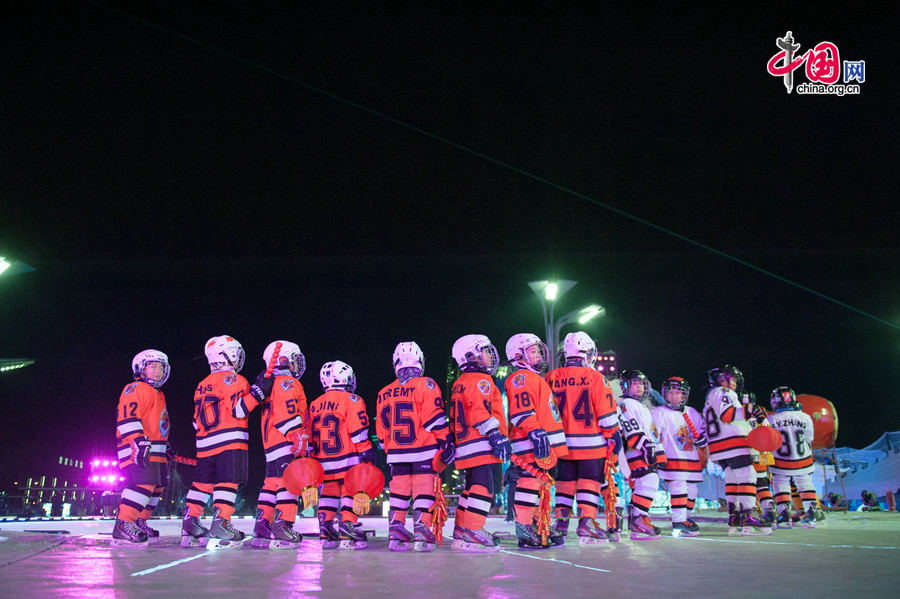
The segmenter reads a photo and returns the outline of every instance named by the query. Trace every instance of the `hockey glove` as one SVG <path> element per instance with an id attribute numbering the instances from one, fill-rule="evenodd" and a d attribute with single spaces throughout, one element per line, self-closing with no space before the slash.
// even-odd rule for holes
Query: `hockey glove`
<path id="1" fill-rule="evenodd" d="M 618 455 L 618 454 L 622 448 L 622 436 L 620 431 L 616 430 L 612 437 L 607 438 L 607 443 L 612 447 L 611 451 L 613 455 Z"/>
<path id="2" fill-rule="evenodd" d="M 250 393 L 261 403 L 271 394 L 274 383 L 274 376 L 266 377 L 266 369 L 263 369 L 256 378 L 255 383 L 250 388 Z"/>
<path id="3" fill-rule="evenodd" d="M 446 465 L 450 465 L 454 461 L 456 453 L 456 448 L 454 444 L 448 440 L 442 439 L 438 439 L 438 445 L 440 452 L 441 461 Z"/>
<path id="4" fill-rule="evenodd" d="M 374 464 L 376 460 L 376 453 L 374 449 L 367 449 L 359 454 L 359 458 L 362 463 Z"/>
<path id="5" fill-rule="evenodd" d="M 487 433 L 487 438 L 491 446 L 493 455 L 502 461 L 506 461 L 510 458 L 511 452 L 511 447 L 509 439 L 498 430 L 500 429 L 495 429 Z"/>
<path id="6" fill-rule="evenodd" d="M 296 432 L 288 437 L 292 444 L 291 452 L 293 456 L 307 457 L 309 453 L 309 435 L 305 433 L 300 433 Z"/>
<path id="7" fill-rule="evenodd" d="M 139 436 L 131 440 L 131 457 L 135 464 L 144 468 L 148 468 L 150 463 L 151 442 L 144 436 Z"/>
<path id="8" fill-rule="evenodd" d="M 533 451 L 535 459 L 543 459 L 549 457 L 550 453 L 550 446 L 549 439 L 545 430 L 543 429 L 535 429 L 528 434 L 529 439 L 533 445 Z"/>
<path id="9" fill-rule="evenodd" d="M 655 466 L 657 462 L 656 453 L 656 449 L 654 444 L 648 441 L 643 446 L 641 450 L 643 459 L 647 464 L 651 467 Z"/>

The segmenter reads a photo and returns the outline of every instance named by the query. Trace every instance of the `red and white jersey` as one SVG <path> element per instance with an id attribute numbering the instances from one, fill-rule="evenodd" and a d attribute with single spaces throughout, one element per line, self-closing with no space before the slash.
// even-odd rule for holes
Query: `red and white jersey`
<path id="1" fill-rule="evenodd" d="M 307 399 L 300 381 L 289 375 L 276 375 L 270 397 L 262 404 L 261 425 L 262 439 L 267 462 L 272 462 L 291 454 L 294 437 L 301 432 L 306 422 Z M 248 407 L 253 403 L 250 399 L 244 399 L 244 405 Z"/>
<path id="2" fill-rule="evenodd" d="M 607 456 L 607 439 L 613 436 L 619 428 L 619 424 L 614 396 L 609 384 L 605 377 L 594 369 L 581 366 L 566 366 L 550 371 L 547 375 L 547 381 L 555 398 L 565 434 L 568 451 L 567 459 L 578 460 L 602 458 Z"/>
<path id="3" fill-rule="evenodd" d="M 117 408 L 117 452 L 120 469 L 135 463 L 131 459 L 132 450 L 130 442 L 140 436 L 145 436 L 151 443 L 150 462 L 166 462 L 166 444 L 170 428 L 170 423 L 164 395 L 161 391 L 142 381 L 136 381 L 125 386 L 120 396 Z"/>
<path id="4" fill-rule="evenodd" d="M 745 418 L 745 409 L 734 390 L 719 386 L 710 389 L 707 393 L 703 415 L 709 447 L 709 460 L 716 461 L 751 454 L 750 448 L 747 441 L 747 436 L 751 429 L 751 425 Z"/>
<path id="5" fill-rule="evenodd" d="M 690 406 L 685 406 L 683 412 L 664 406 L 655 406 L 651 412 L 651 416 L 667 459 L 663 468 L 659 469 L 660 477 L 666 480 L 684 480 L 690 482 L 703 482 L 702 464 L 697 450 L 706 446 L 705 425 L 698 411 Z M 688 423 L 689 419 L 700 438 L 695 438 Z"/>
<path id="6" fill-rule="evenodd" d="M 537 429 L 546 430 L 553 453 L 558 457 L 567 457 L 568 451 L 565 434 L 555 399 L 548 384 L 540 375 L 526 369 L 521 369 L 507 377 L 504 383 L 509 407 L 510 438 L 513 453 L 529 461 L 534 461 L 532 441 L 528 437 L 528 433 Z"/>
<path id="7" fill-rule="evenodd" d="M 193 421 L 196 434 L 196 449 L 198 458 L 213 456 L 229 450 L 248 450 L 249 441 L 247 413 L 258 404 L 249 392 L 249 384 L 244 377 L 232 371 L 219 371 L 210 374 L 198 384 L 194 396 L 195 407 Z"/>
<path id="8" fill-rule="evenodd" d="M 372 448 L 372 444 L 369 438 L 369 421 L 364 400 L 357 395 L 341 390 L 333 389 L 316 398 L 310 405 L 308 413 L 310 442 L 310 456 L 316 459 L 322 466 L 325 473 L 325 480 L 337 480 L 343 478 L 345 471 L 360 462 L 359 454 Z"/>
<path id="9" fill-rule="evenodd" d="M 377 402 L 376 432 L 385 449 L 388 464 L 399 463 L 413 463 L 431 461 L 438 450 L 438 439 L 448 439 L 449 429 L 439 386 L 429 377 L 420 376 L 411 379 L 404 383 L 397 379 L 379 392 Z"/>
<path id="10" fill-rule="evenodd" d="M 782 446 L 773 452 L 774 464 L 769 466 L 770 473 L 790 476 L 813 474 L 813 460 L 811 442 L 814 436 L 813 423 L 810 415 L 798 410 L 786 410 L 768 415 L 768 420 L 772 427 L 779 431 L 782 437 Z"/>
<path id="11" fill-rule="evenodd" d="M 461 374 L 453 385 L 450 412 L 456 452 L 455 469 L 466 469 L 481 465 L 502 462 L 492 454 L 492 448 L 486 436 L 489 431 L 497 430 L 504 435 L 508 435 L 502 397 L 491 376 L 484 373 L 469 372 Z"/>
<path id="12" fill-rule="evenodd" d="M 623 450 L 629 469 L 632 471 L 650 466 L 644 459 L 643 452 L 645 445 L 650 444 L 656 448 L 655 452 L 658 457 L 664 453 L 662 447 L 659 443 L 650 412 L 641 402 L 629 397 L 623 397 L 619 406 L 619 420 L 623 442 Z M 662 461 L 661 457 L 658 461 Z"/>

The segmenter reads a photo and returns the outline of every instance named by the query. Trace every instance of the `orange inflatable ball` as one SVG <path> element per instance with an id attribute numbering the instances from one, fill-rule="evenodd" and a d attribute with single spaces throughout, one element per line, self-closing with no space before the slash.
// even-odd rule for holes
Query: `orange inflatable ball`
<path id="1" fill-rule="evenodd" d="M 319 462 L 312 458 L 299 458 L 291 462 L 285 470 L 283 476 L 285 487 L 290 493 L 299 496 L 303 494 L 304 490 L 311 487 L 316 488 L 321 485 L 324 479 L 324 471 Z"/>
<path id="2" fill-rule="evenodd" d="M 782 443 L 782 436 L 776 429 L 770 426 L 759 426 L 750 431 L 747 437 L 748 443 L 753 449 L 762 452 L 772 452 L 781 447 Z"/>
<path id="3" fill-rule="evenodd" d="M 823 397 L 809 394 L 799 394 L 796 399 L 802 404 L 802 411 L 810 416 L 813 422 L 814 430 L 814 437 L 811 445 L 812 449 L 823 449 L 835 446 L 838 433 L 838 416 L 835 408 L 831 401 Z"/>

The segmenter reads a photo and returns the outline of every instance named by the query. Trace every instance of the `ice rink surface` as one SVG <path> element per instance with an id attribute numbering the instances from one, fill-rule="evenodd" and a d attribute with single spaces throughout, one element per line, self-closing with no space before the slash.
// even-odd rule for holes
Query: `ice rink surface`
<path id="1" fill-rule="evenodd" d="M 506 534 L 499 554 L 468 554 L 451 549 L 448 541 L 431 553 L 398 553 L 388 551 L 385 518 L 362 518 L 364 528 L 376 530 L 367 550 L 323 550 L 313 532 L 318 522 L 303 518 L 297 528 L 308 535 L 299 550 L 258 550 L 247 545 L 239 549 L 214 551 L 180 548 L 180 520 L 152 520 L 150 524 L 162 532 L 161 543 L 145 548 L 110 548 L 112 520 L 0 521 L 0 597 L 117 597 L 350 597 L 501 598 L 690 597 L 892 597 L 900 587 L 900 513 L 828 513 L 828 520 L 813 529 L 776 530 L 770 537 L 730 537 L 722 514 L 708 513 L 695 517 L 704 534 L 696 538 L 672 538 L 667 519 L 653 518 L 664 534 L 659 540 L 631 541 L 624 532 L 619 544 L 580 547 L 572 531 L 564 547 L 528 552 L 517 549 L 511 523 L 491 517 L 486 528 Z M 249 534 L 254 521 L 237 518 L 235 526 Z M 452 520 L 444 530 L 450 536 Z"/>

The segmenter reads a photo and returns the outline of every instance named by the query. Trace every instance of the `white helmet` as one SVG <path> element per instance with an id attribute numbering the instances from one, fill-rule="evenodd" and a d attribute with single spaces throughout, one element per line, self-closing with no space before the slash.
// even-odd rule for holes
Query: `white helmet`
<path id="1" fill-rule="evenodd" d="M 278 356 L 278 362 L 275 366 L 276 369 L 282 368 L 283 363 L 287 368 L 293 377 L 300 378 L 306 369 L 305 358 L 298 345 L 292 342 L 284 340 L 270 342 L 264 351 L 263 358 L 267 368 L 275 351 L 276 345 L 281 344 Z"/>
<path id="2" fill-rule="evenodd" d="M 584 366 L 591 365 L 597 354 L 596 345 L 589 335 L 583 332 L 579 331 L 567 334 L 563 343 L 564 354 L 566 359 L 581 359 Z"/>
<path id="3" fill-rule="evenodd" d="M 324 363 L 320 371 L 320 380 L 324 390 L 327 391 L 334 389 L 344 390 L 351 393 L 355 392 L 356 386 L 356 378 L 352 367 L 348 364 L 339 360 Z"/>
<path id="4" fill-rule="evenodd" d="M 546 344 L 536 335 L 529 333 L 519 333 L 514 335 L 508 340 L 505 348 L 507 359 L 511 362 L 520 367 L 536 372 L 543 370 L 546 366 L 548 362 L 548 350 Z"/>
<path id="5" fill-rule="evenodd" d="M 147 349 L 135 355 L 132 361 L 132 369 L 134 380 L 141 380 L 155 388 L 161 387 L 167 380 L 170 374 L 170 367 L 167 355 L 160 351 L 152 349 Z M 152 363 L 158 363 L 163 365 L 163 372 L 154 378 L 149 376 L 145 372 L 145 368 Z"/>
<path id="6" fill-rule="evenodd" d="M 499 356 L 496 348 L 487 336 L 478 334 L 470 334 L 457 339 L 452 348 L 452 356 L 461 368 L 470 367 L 489 374 L 493 374 L 499 365 Z M 488 355 L 484 356 L 486 351 Z"/>
<path id="7" fill-rule="evenodd" d="M 231 368 L 236 372 L 240 372 L 244 364 L 245 354 L 241 344 L 235 339 L 226 335 L 222 335 L 210 338 L 206 343 L 205 348 L 205 353 L 208 361 L 213 372 L 226 369 Z"/>
<path id="8" fill-rule="evenodd" d="M 422 351 L 416 342 L 411 341 L 409 342 L 402 342 L 397 345 L 393 354 L 393 366 L 395 374 L 399 375 L 400 370 L 406 368 L 417 368 L 421 375 L 424 371 L 424 357 Z"/>

